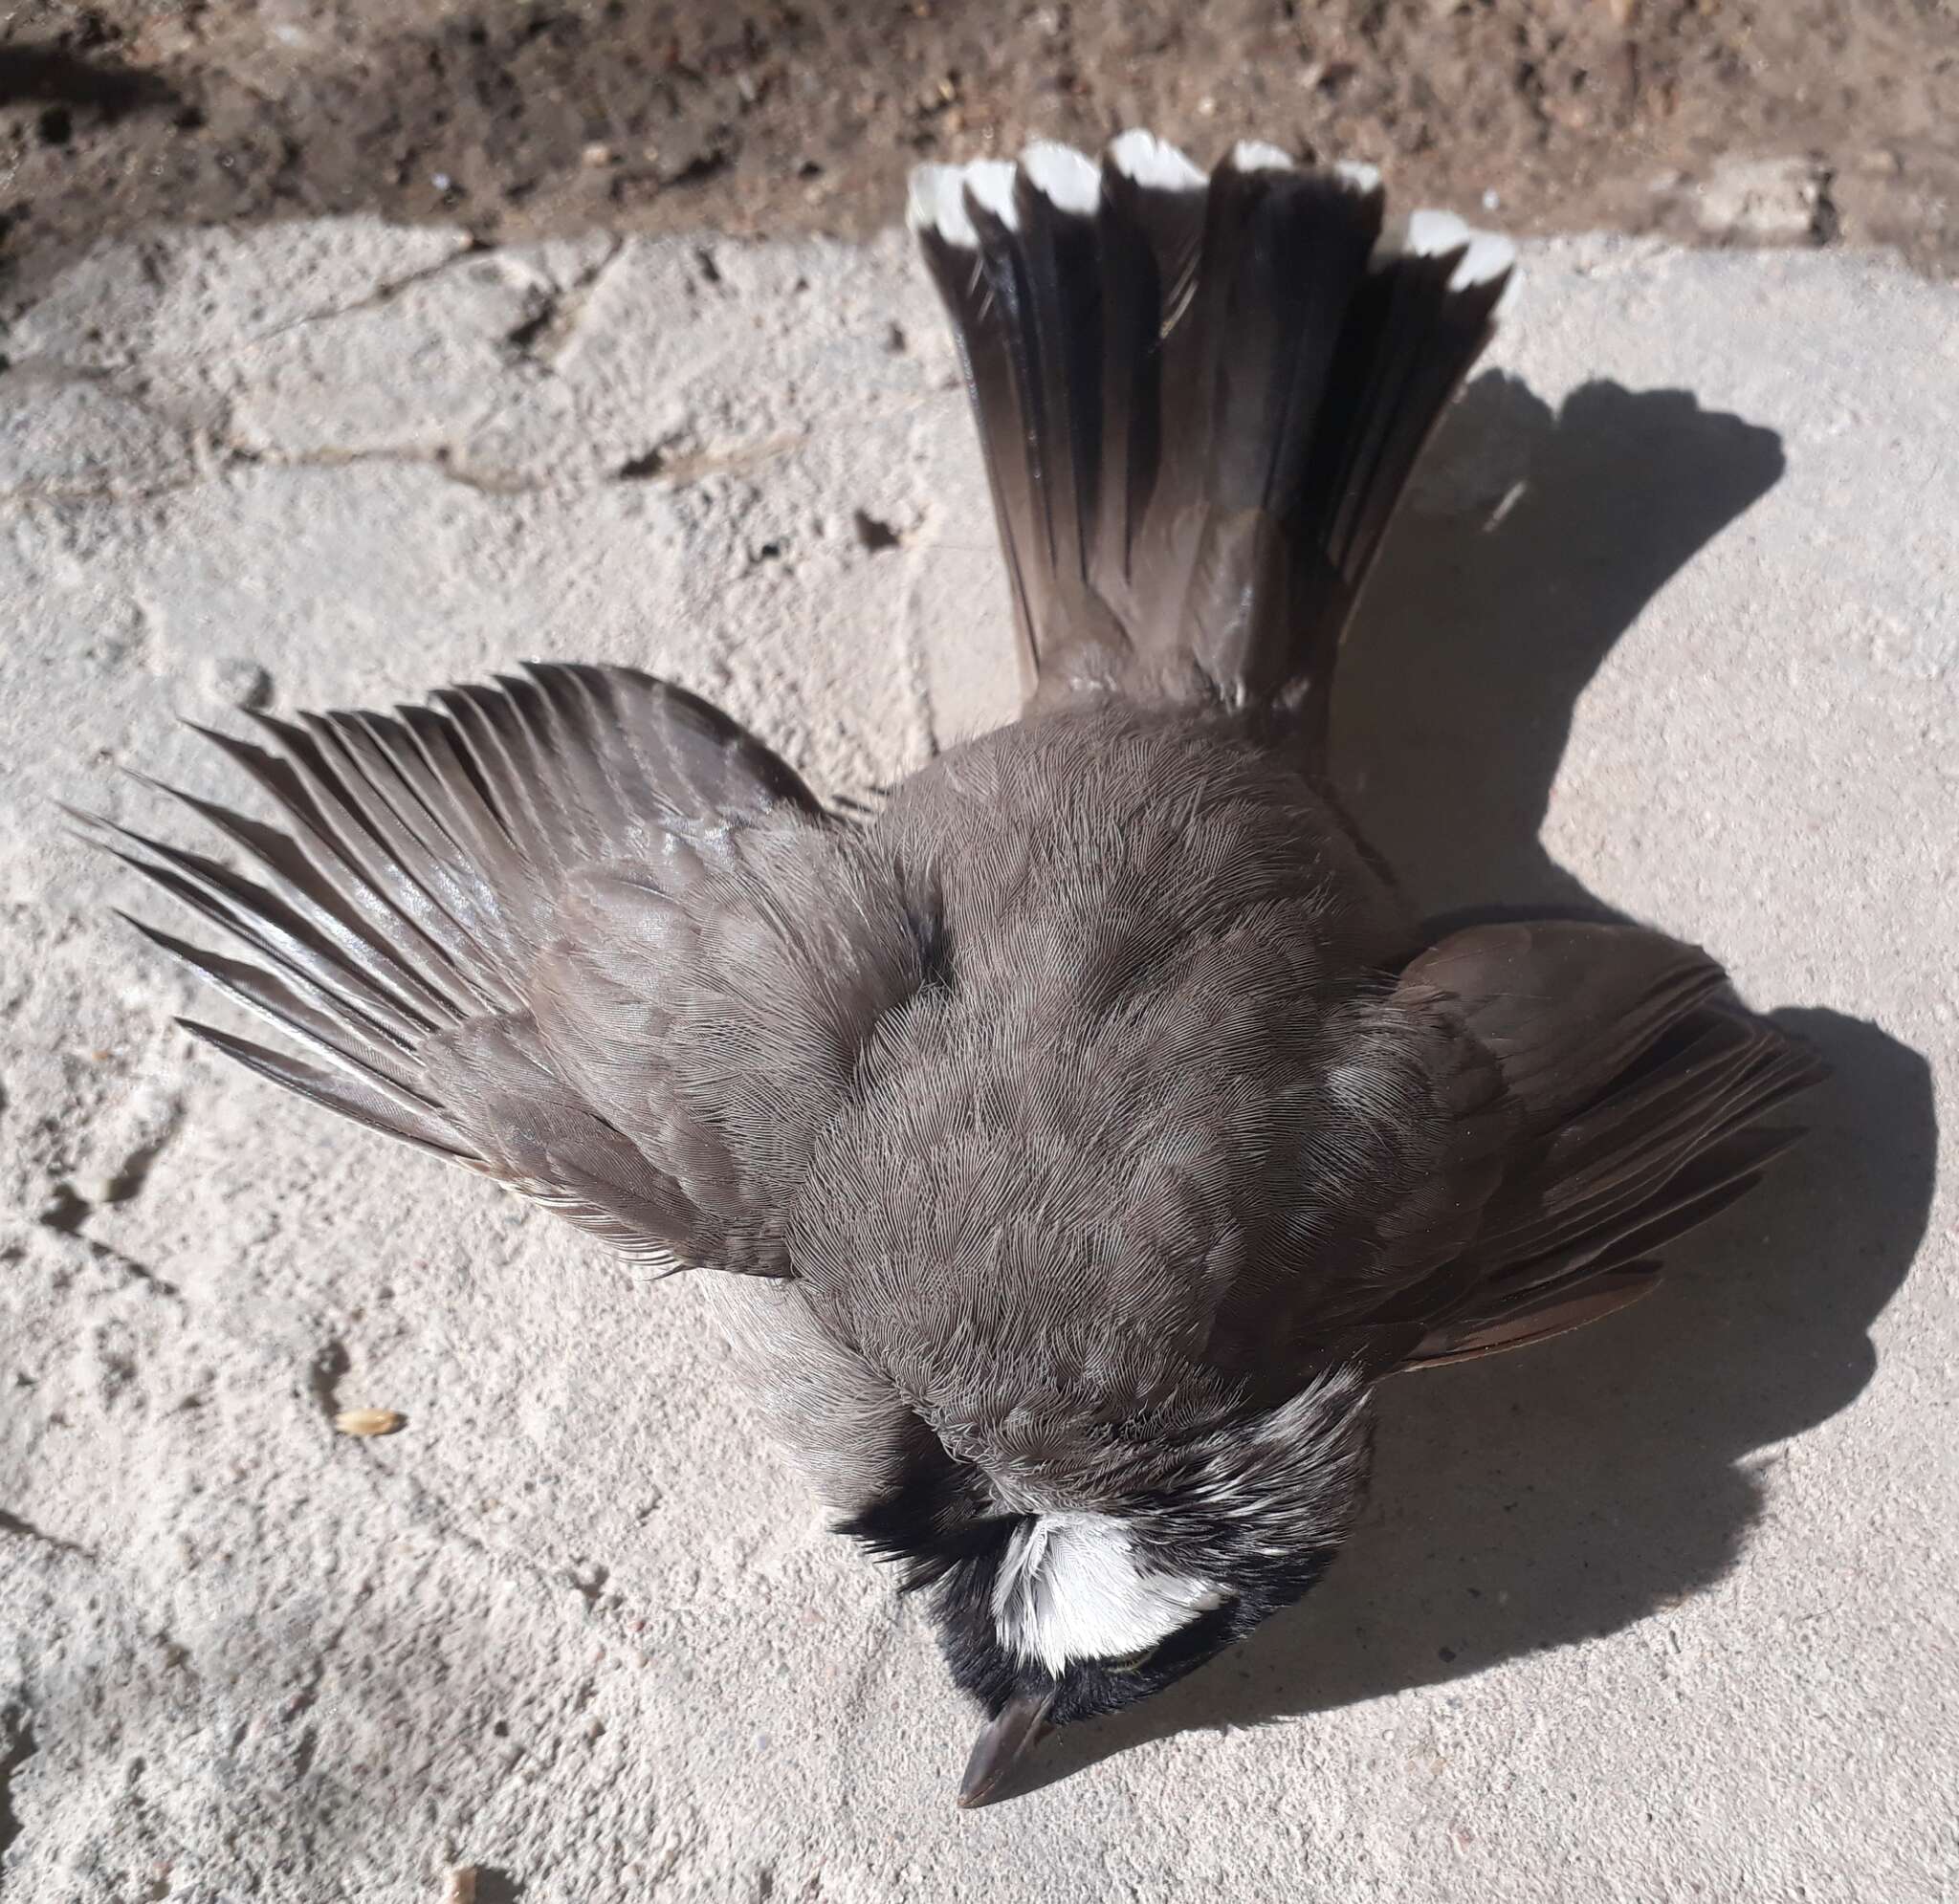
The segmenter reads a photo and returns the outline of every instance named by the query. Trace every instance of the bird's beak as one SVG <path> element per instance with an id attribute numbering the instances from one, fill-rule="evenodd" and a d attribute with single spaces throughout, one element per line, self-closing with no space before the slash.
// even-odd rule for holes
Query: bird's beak
<path id="1" fill-rule="evenodd" d="M 973 1748 L 961 1783 L 957 1804 L 962 1808 L 976 1808 L 993 1801 L 1015 1769 L 1050 1728 L 1045 1722 L 1055 1694 L 1051 1691 L 1041 1698 L 1018 1695 L 982 1729 Z"/>

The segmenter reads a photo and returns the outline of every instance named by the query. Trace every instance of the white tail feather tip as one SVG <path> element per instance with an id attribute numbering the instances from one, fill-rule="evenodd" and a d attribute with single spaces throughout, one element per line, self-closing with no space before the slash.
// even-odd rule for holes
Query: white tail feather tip
<path id="1" fill-rule="evenodd" d="M 1474 231 L 1464 255 L 1451 275 L 1448 289 L 1461 290 L 1490 282 L 1509 273 L 1515 265 L 1517 253 L 1514 242 L 1501 234 Z"/>
<path id="2" fill-rule="evenodd" d="M 909 179 L 907 223 L 914 232 L 935 231 L 946 242 L 964 249 L 977 249 L 977 233 L 963 203 L 963 179 L 960 167 L 935 164 L 913 167 Z"/>
<path id="3" fill-rule="evenodd" d="M 1502 234 L 1479 231 L 1450 211 L 1424 208 L 1410 214 L 1399 229 L 1385 232 L 1376 247 L 1376 263 L 1380 266 L 1402 256 L 1436 257 L 1461 252 L 1445 287 L 1454 293 L 1493 282 L 1512 271 L 1517 257 L 1514 242 Z"/>
<path id="4" fill-rule="evenodd" d="M 1089 158 L 1076 149 L 1047 141 L 1030 143 L 1023 153 L 1019 166 L 1030 185 L 1064 213 L 1091 216 L 1099 205 L 1101 193 L 1101 171 Z"/>
<path id="5" fill-rule="evenodd" d="M 1156 135 L 1141 129 L 1131 129 L 1114 138 L 1108 149 L 1108 158 L 1117 171 L 1141 187 L 1164 190 L 1203 190 L 1206 181 L 1204 173 L 1180 150 Z"/>
<path id="6" fill-rule="evenodd" d="M 1254 141 L 1241 141 L 1234 145 L 1229 162 L 1233 169 L 1243 172 L 1265 170 L 1291 170 L 1295 164 L 1292 157 L 1281 148 L 1268 142 Z"/>
<path id="7" fill-rule="evenodd" d="M 975 162 L 962 168 L 964 187 L 974 203 L 997 219 L 1009 230 L 1018 230 L 1019 217 L 1014 199 L 1015 166 L 1006 161 L 986 160 Z"/>
<path id="8" fill-rule="evenodd" d="M 1448 210 L 1421 208 L 1412 212 L 1407 219 L 1404 250 L 1407 254 L 1421 256 L 1441 255 L 1467 245 L 1473 234 L 1463 219 Z"/>
<path id="9" fill-rule="evenodd" d="M 967 197 L 1012 231 L 1020 228 L 1014 191 L 1017 174 L 1066 214 L 1092 216 L 1100 203 L 1103 177 L 1093 162 L 1074 148 L 1046 141 L 1029 143 L 1017 165 L 1002 160 L 981 160 L 962 165 L 923 165 L 913 168 L 909 182 L 908 223 L 914 231 L 932 230 L 954 247 L 977 249 L 979 241 Z M 1452 211 L 1421 208 L 1382 237 L 1376 249 L 1377 265 L 1400 256 L 1439 256 L 1461 252 L 1446 288 L 1459 292 L 1493 282 L 1514 270 L 1517 249 L 1507 236 L 1477 230 Z M 1134 128 L 1119 135 L 1107 148 L 1107 164 L 1136 185 L 1153 190 L 1203 191 L 1208 178 L 1182 151 L 1148 131 Z M 1280 148 L 1265 142 L 1240 141 L 1226 162 L 1239 172 L 1294 168 L 1295 161 Z M 1330 168 L 1335 177 L 1359 193 L 1380 190 L 1379 169 L 1361 162 L 1340 161 Z"/>

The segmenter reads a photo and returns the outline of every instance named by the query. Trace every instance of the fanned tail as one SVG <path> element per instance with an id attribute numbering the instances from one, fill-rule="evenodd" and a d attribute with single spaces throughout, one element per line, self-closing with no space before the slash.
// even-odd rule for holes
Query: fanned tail
<path id="1" fill-rule="evenodd" d="M 1422 444 L 1488 337 L 1514 249 L 1445 213 L 1421 211 L 1387 230 L 1379 178 L 1368 167 L 1300 168 L 1273 147 L 1242 143 L 1208 177 L 1163 142 L 1137 131 L 1117 138 L 1099 165 L 1066 146 L 1033 144 L 1019 162 L 922 167 L 913 176 L 910 220 L 951 315 L 980 429 L 1010 576 L 1028 700 L 1035 709 L 1097 695 L 1295 710 L 1311 746 L 1323 740 L 1331 674 L 1340 637 Z"/>

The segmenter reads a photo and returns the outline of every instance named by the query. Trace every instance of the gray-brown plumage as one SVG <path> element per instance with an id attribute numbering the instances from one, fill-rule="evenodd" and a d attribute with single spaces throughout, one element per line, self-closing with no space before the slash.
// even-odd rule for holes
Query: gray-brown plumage
<path id="1" fill-rule="evenodd" d="M 1386 233 L 1372 174 L 1299 170 L 1265 147 L 1241 147 L 1207 180 L 1167 146 L 1132 133 L 1098 166 L 1060 149 L 919 178 L 913 218 L 966 363 L 1007 556 L 1029 700 L 1024 720 L 937 758 L 864 824 L 834 815 L 759 741 L 684 690 L 619 667 L 547 666 L 388 715 L 256 716 L 260 744 L 212 735 L 281 812 L 285 832 L 189 800 L 242 854 L 245 871 L 128 833 L 116 848 L 245 947 L 233 960 L 145 929 L 307 1054 L 190 1027 L 255 1070 L 344 1114 L 512 1186 L 636 1258 L 714 1271 L 746 1376 L 849 1532 L 926 1592 L 954 1676 L 990 1714 L 964 1796 L 987 1798 L 1043 1726 L 1120 1706 L 1179 1676 L 1308 1588 L 1353 1522 L 1367 1481 L 1370 1393 L 1388 1372 L 1530 1342 L 1612 1311 L 1653 1286 L 1657 1252 L 1742 1192 L 1787 1139 L 1759 1121 L 1816 1074 L 1811 1060 L 1736 1006 L 1706 954 L 1638 928 L 1550 922 L 1473 928 L 1431 943 L 1324 785 L 1328 693 L 1341 632 L 1421 443 L 1487 337 L 1510 252 L 1437 213 Z"/>

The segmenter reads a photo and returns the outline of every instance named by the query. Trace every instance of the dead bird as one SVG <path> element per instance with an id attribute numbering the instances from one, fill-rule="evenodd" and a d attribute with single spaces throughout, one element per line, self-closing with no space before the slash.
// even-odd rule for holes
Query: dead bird
<path id="1" fill-rule="evenodd" d="M 1306 1594 L 1339 1548 L 1366 1496 L 1374 1390 L 1388 1373 L 1529 1344 L 1608 1314 L 1654 1287 L 1658 1252 L 1747 1190 L 1790 1136 L 1761 1121 L 1819 1074 L 1810 1056 L 1740 1008 L 1706 953 L 1638 927 L 1547 921 L 1427 933 L 1327 783 L 1329 705 L 1341 636 L 1424 440 L 1489 337 L 1514 252 L 1442 212 L 1388 224 L 1377 176 L 1241 143 L 1210 175 L 1149 134 L 1124 134 L 1098 164 L 1060 146 L 915 176 L 910 218 L 956 328 L 1007 560 L 1026 700 L 1022 719 L 933 760 L 867 819 L 830 809 L 763 742 L 682 688 L 619 667 L 547 665 L 387 713 L 254 716 L 258 739 L 211 736 L 280 811 L 284 831 L 186 796 L 253 871 L 125 832 L 116 849 L 248 951 L 233 959 L 143 928 L 308 1055 L 187 1027 L 264 1077 L 541 1202 L 639 1261 L 711 1271 L 747 1382 L 849 1535 L 924 1596 L 954 1678 L 987 1713 L 960 1802 L 995 1797 L 1040 1732 L 1148 1697 Z"/>

